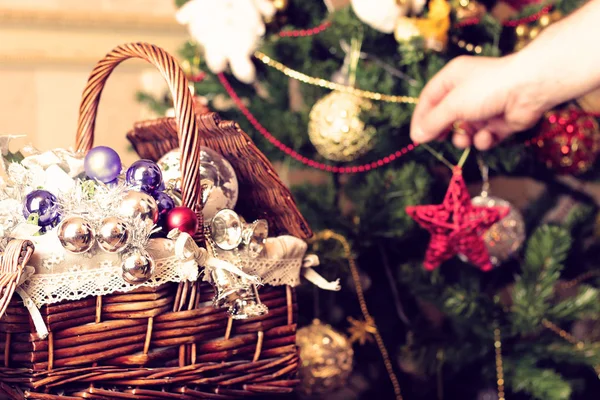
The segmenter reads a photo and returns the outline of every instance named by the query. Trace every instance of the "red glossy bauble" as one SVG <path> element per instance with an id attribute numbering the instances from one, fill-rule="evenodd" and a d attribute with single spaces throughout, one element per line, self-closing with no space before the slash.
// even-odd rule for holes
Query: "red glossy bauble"
<path id="1" fill-rule="evenodd" d="M 591 168 L 595 162 L 600 151 L 600 129 L 595 117 L 575 106 L 570 106 L 546 113 L 541 125 L 539 137 L 532 143 L 538 159 L 551 169 L 558 174 L 577 174 L 585 172 Z"/>
<path id="2" fill-rule="evenodd" d="M 167 232 L 169 232 L 174 229 L 178 229 L 179 231 L 187 233 L 193 236 L 196 232 L 198 228 L 198 219 L 195 213 L 190 209 L 186 207 L 180 206 L 181 207 L 176 207 L 170 210 L 166 216 L 165 225 Z"/>

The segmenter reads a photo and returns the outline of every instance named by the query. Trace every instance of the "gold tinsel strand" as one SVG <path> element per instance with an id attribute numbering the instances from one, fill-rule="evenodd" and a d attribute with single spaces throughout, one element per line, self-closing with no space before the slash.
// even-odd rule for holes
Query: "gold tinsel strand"
<path id="1" fill-rule="evenodd" d="M 555 324 L 548 320 L 544 318 L 542 321 L 542 325 L 547 329 L 551 331 L 559 336 L 574 346 L 577 351 L 584 351 L 586 346 L 584 342 L 577 339 L 572 335 Z M 600 365 L 595 365 L 594 369 L 599 379 L 600 379 Z"/>
<path id="2" fill-rule="evenodd" d="M 254 56 L 263 63 L 281 72 L 285 75 L 291 78 L 310 85 L 317 86 L 332 90 L 351 94 L 360 97 L 372 100 L 395 103 L 417 104 L 418 99 L 414 97 L 406 96 L 390 95 L 368 91 L 337 83 L 321 78 L 312 77 L 301 72 L 292 69 L 259 51 L 255 51 Z"/>
<path id="3" fill-rule="evenodd" d="M 393 366 L 388 352 L 381 336 L 378 330 L 374 319 L 369 312 L 364 295 L 357 266 L 351 250 L 350 245 L 345 237 L 330 230 L 325 230 L 316 234 L 311 242 L 334 240 L 338 242 L 342 245 L 344 252 L 344 257 L 348 262 L 355 288 L 361 311 L 366 322 L 372 327 L 373 335 L 383 359 L 385 367 L 393 387 L 396 400 L 403 400 L 399 383 L 396 375 L 393 370 Z"/>

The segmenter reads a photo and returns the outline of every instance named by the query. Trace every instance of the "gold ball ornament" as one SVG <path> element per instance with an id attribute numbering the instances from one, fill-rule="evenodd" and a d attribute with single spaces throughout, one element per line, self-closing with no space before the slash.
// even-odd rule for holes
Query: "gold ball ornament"
<path id="1" fill-rule="evenodd" d="M 101 221 L 100 225 L 97 231 L 97 238 L 96 238 L 100 248 L 105 251 L 111 253 L 118 253 L 124 250 L 129 243 L 130 235 L 129 227 L 125 221 L 117 217 L 108 217 Z"/>
<path id="2" fill-rule="evenodd" d="M 331 393 L 344 386 L 352 371 L 353 361 L 353 351 L 349 340 L 342 334 L 333 329 L 330 325 L 324 324 L 315 319 L 312 324 L 298 330 L 296 342 L 300 350 L 300 357 L 302 361 L 299 372 L 301 382 L 298 389 L 303 396 L 322 395 Z"/>
<path id="3" fill-rule="evenodd" d="M 122 277 L 127 283 L 134 284 L 140 284 L 145 282 L 152 277 L 155 270 L 155 263 L 151 256 L 144 250 L 134 248 L 125 251 L 122 256 Z"/>
<path id="4" fill-rule="evenodd" d="M 460 0 L 455 8 L 455 13 L 457 21 L 461 21 L 469 19 L 480 19 L 487 11 L 485 5 L 482 4 L 475 0 Z"/>
<path id="5" fill-rule="evenodd" d="M 506 207 L 510 209 L 508 215 L 490 227 L 482 236 L 484 242 L 490 255 L 490 260 L 495 267 L 511 258 L 521 247 L 525 240 L 525 225 L 524 220 L 520 212 L 509 202 L 503 199 L 492 196 L 477 196 L 472 199 L 472 204 L 476 206 L 489 207 Z"/>
<path id="6" fill-rule="evenodd" d="M 368 152 L 374 145 L 373 138 L 376 131 L 374 127 L 367 127 L 360 117 L 360 112 L 369 110 L 372 106 L 371 102 L 348 93 L 334 91 L 317 101 L 309 113 L 308 137 L 321 156 L 333 161 L 352 161 Z"/>
<path id="7" fill-rule="evenodd" d="M 119 214 L 123 217 L 143 221 L 150 229 L 158 221 L 159 211 L 158 206 L 153 197 L 146 193 L 132 190 L 130 190 L 125 196 L 119 208 Z"/>
<path id="8" fill-rule="evenodd" d="M 529 27 L 525 24 L 520 24 L 515 28 L 515 32 L 518 38 L 523 38 L 528 36 L 529 34 Z"/>
<path id="9" fill-rule="evenodd" d="M 281 12 L 286 10 L 288 6 L 288 0 L 273 0 L 273 4 L 277 12 Z"/>
<path id="10" fill-rule="evenodd" d="M 546 14 L 544 15 L 543 15 L 539 18 L 538 23 L 540 27 L 544 28 L 548 26 L 549 26 L 552 21 L 552 19 L 550 15 Z"/>
<path id="11" fill-rule="evenodd" d="M 63 220 L 58 227 L 57 231 L 57 235 L 63 247 L 68 251 L 75 254 L 83 253 L 91 249 L 94 244 L 94 232 L 90 224 L 84 218 L 72 216 Z"/>

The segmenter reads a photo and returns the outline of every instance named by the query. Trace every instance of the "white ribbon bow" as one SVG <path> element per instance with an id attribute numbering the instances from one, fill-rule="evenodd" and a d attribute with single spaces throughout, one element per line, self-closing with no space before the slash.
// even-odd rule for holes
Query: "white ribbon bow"
<path id="1" fill-rule="evenodd" d="M 309 254 L 303 259 L 302 266 L 302 276 L 316 286 L 323 290 L 338 291 L 341 289 L 340 281 L 338 278 L 334 281 L 328 281 L 324 278 L 317 272 L 312 268 L 319 265 L 320 263 L 318 256 L 313 254 Z"/>
<path id="2" fill-rule="evenodd" d="M 245 279 L 251 284 L 260 285 L 260 278 L 256 276 L 250 275 L 244 272 L 238 267 L 224 260 L 211 256 L 207 250 L 198 246 L 190 235 L 184 232 L 174 229 L 166 237 L 175 240 L 175 254 L 183 263 L 182 268 L 189 271 L 194 267 L 197 271 L 193 279 L 187 279 L 195 281 L 198 275 L 198 267 L 203 266 L 207 269 L 219 269 L 224 270 Z M 210 274 L 205 275 L 210 277 Z"/>
<path id="3" fill-rule="evenodd" d="M 24 306 L 25 306 L 29 313 L 37 333 L 42 340 L 46 338 L 49 333 L 44 321 L 39 310 L 28 294 L 23 290 L 20 286 L 35 273 L 35 269 L 30 266 L 25 266 L 22 272 L 20 280 L 17 285 L 15 292 L 22 298 Z"/>

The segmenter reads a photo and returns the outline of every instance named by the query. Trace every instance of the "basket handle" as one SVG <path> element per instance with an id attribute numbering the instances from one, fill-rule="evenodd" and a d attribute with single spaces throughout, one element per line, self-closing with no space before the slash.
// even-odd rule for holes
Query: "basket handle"
<path id="1" fill-rule="evenodd" d="M 160 47 L 145 43 L 131 43 L 116 47 L 98 62 L 91 74 L 84 90 L 80 108 L 76 140 L 76 152 L 87 152 L 92 148 L 98 104 L 106 81 L 116 66 L 127 59 L 138 58 L 145 60 L 156 67 L 168 84 L 173 98 L 181 151 L 182 195 L 183 204 L 199 214 L 201 205 L 199 199 L 201 195 L 201 188 L 199 176 L 199 168 L 200 164 L 198 131 L 192 98 L 185 75 L 173 57 Z"/>

